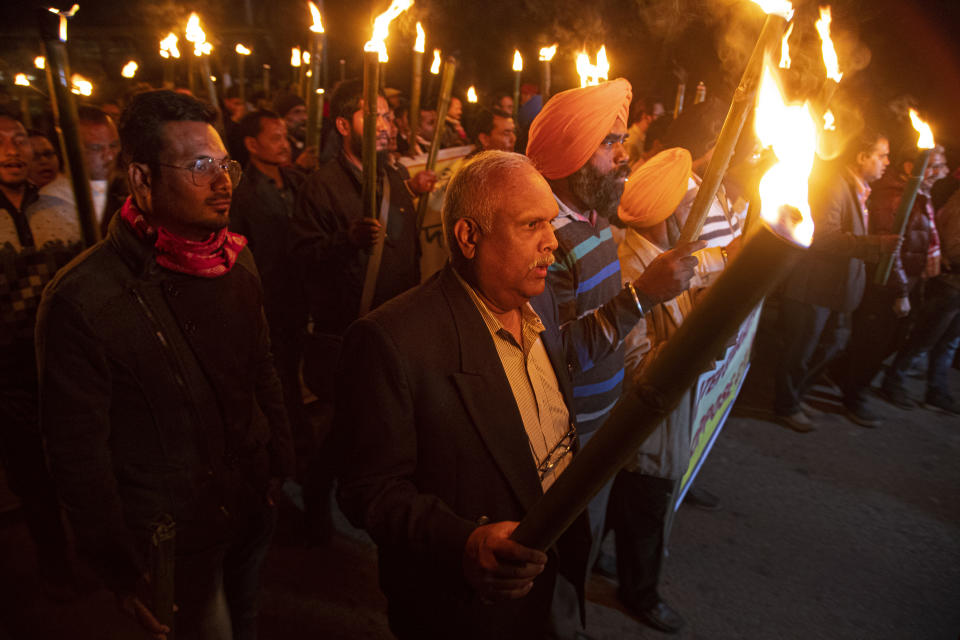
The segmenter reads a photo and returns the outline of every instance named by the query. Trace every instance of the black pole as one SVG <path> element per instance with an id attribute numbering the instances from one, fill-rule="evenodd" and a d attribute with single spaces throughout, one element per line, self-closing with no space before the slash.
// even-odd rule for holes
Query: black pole
<path id="1" fill-rule="evenodd" d="M 46 9 L 40 9 L 38 22 L 46 60 L 46 67 L 55 126 L 60 140 L 74 193 L 78 217 L 84 244 L 89 247 L 99 241 L 101 237 L 93 205 L 92 197 L 78 125 L 78 114 L 71 87 L 71 76 L 66 44 L 66 26 L 61 27 L 61 21 L 67 19 Z"/>

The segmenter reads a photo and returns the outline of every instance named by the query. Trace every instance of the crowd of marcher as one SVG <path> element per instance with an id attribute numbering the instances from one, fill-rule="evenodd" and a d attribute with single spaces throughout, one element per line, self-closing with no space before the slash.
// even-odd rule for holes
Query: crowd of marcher
<path id="1" fill-rule="evenodd" d="M 629 81 L 619 79 L 542 98 L 526 84 L 516 109 L 509 93 L 467 110 L 456 95 L 442 123 L 432 108 L 422 109 L 413 132 L 406 96 L 388 88 L 377 103 L 377 218 L 363 210 L 363 83 L 342 81 L 327 104 L 319 148 L 307 145 L 307 107 L 296 93 L 224 98 L 218 109 L 181 91 L 140 88 L 118 103 L 79 107 L 79 134 L 101 242 L 85 250 L 73 186 L 60 164 L 60 145 L 50 130 L 27 130 L 13 108 L 0 113 L 0 450 L 4 470 L 34 540 L 44 586 L 60 598 L 74 589 L 74 549 L 153 638 L 255 638 L 259 576 L 277 521 L 277 504 L 301 487 L 309 541 L 323 544 L 331 534 L 331 492 L 350 521 L 374 538 L 391 630 L 400 638 L 590 637 L 584 610 L 585 577 L 594 570 L 616 578 L 623 605 L 652 628 L 676 633 L 685 621 L 658 593 L 668 519 L 691 458 L 692 389 L 547 552 L 522 546 L 509 537 L 532 504 L 560 478 L 740 249 L 760 177 L 772 159 L 751 141 L 742 143 L 695 242 L 678 242 L 723 122 L 724 106 L 708 99 L 670 118 L 659 101 L 634 97 Z M 814 382 L 837 386 L 847 418 L 864 427 L 878 426 L 883 409 L 868 391 L 887 360 L 879 394 L 888 403 L 960 413 L 960 403 L 947 382 L 960 340 L 960 171 L 950 174 L 942 146 L 932 151 L 902 237 L 893 218 L 919 155 L 912 139 L 891 159 L 891 136 L 867 125 L 836 160 L 818 162 L 810 181 L 815 230 L 812 246 L 770 301 L 778 316 L 780 344 L 771 419 L 798 432 L 814 431 L 820 413 L 805 400 Z M 443 239 L 450 260 L 436 273 L 423 273 L 418 201 L 441 192 Z M 438 135 L 444 148 L 474 145 L 454 171 L 409 173 L 403 159 L 423 153 Z M 910 397 L 904 378 L 920 365 L 926 368 L 926 397 Z M 694 485 L 685 500 L 704 509 L 719 509 L 719 498 Z M 889 282 L 877 285 L 872 274 L 887 255 L 894 258 Z M 312 421 L 307 402 L 330 406 L 330 422 Z M 165 588 L 172 588 L 177 613 L 156 609 Z M 165 553 L 162 533 L 173 519 L 174 554 Z M 601 541 L 612 530 L 616 557 L 601 553 Z"/>

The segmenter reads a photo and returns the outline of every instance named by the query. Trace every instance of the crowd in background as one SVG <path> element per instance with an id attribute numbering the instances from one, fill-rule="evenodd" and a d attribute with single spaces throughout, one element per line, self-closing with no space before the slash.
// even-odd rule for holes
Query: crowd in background
<path id="1" fill-rule="evenodd" d="M 433 563 L 434 546 L 448 537 L 472 545 L 457 505 L 489 500 L 467 475 L 488 473 L 462 458 L 452 475 L 427 465 L 445 455 L 486 455 L 479 442 L 434 452 L 429 442 L 407 443 L 386 424 L 433 394 L 428 372 L 446 362 L 420 362 L 417 350 L 391 352 L 391 337 L 405 335 L 401 305 L 417 303 L 444 314 L 428 287 L 464 286 L 498 348 L 489 364 L 504 366 L 540 475 L 544 491 L 603 423 L 622 392 L 635 382 L 742 244 L 749 206 L 757 206 L 757 181 L 773 160 L 746 134 L 696 242 L 678 246 L 678 238 L 716 143 L 726 106 L 710 98 L 671 117 L 658 99 L 633 96 L 626 80 L 559 94 L 544 103 L 534 86 L 523 85 L 518 106 L 506 92 L 480 107 L 453 97 L 443 123 L 431 107 L 420 110 L 418 131 L 411 131 L 408 96 L 387 88 L 377 104 L 378 218 L 365 217 L 362 201 L 362 82 L 349 79 L 336 87 L 326 105 L 319 149 L 306 145 L 307 107 L 297 93 L 253 94 L 246 103 L 229 90 L 219 106 L 223 129 L 207 135 L 215 112 L 183 91 L 159 92 L 146 85 L 115 102 L 79 106 L 79 131 L 97 226 L 116 257 L 97 249 L 60 271 L 84 250 L 73 189 L 48 115 L 32 118 L 42 128 L 28 130 L 13 108 L 0 113 L 0 319 L 0 434 L 4 469 L 32 534 L 46 588 L 63 597 L 73 588 L 72 537 L 135 617 L 148 600 L 149 570 L 128 529 L 150 526 L 154 504 L 190 504 L 177 540 L 201 607 L 181 602 L 183 629 L 208 620 L 206 583 L 218 574 L 235 637 L 255 637 L 256 581 L 276 515 L 249 505 L 266 490 L 270 506 L 301 486 L 309 540 L 322 543 L 332 535 L 330 497 L 337 476 L 346 514 L 378 541 L 392 629 L 403 638 L 486 615 L 489 630 L 518 611 L 471 603 L 437 615 L 435 628 L 414 615 L 446 589 L 460 594 L 459 559 L 441 558 L 425 570 L 403 554 Z M 902 237 L 893 218 L 919 157 L 914 140 L 889 123 L 863 126 L 837 159 L 819 160 L 809 183 L 816 228 L 812 247 L 767 304 L 776 314 L 781 346 L 769 419 L 802 434 L 815 430 L 820 413 L 806 397 L 817 382 L 837 388 L 845 416 L 862 427 L 881 425 L 884 403 L 960 414 L 960 401 L 948 383 L 960 340 L 960 170 L 951 171 L 943 147 L 932 150 Z M 623 604 L 654 628 L 676 632 L 684 621 L 657 593 L 669 502 L 690 461 L 691 399 L 686 398 L 590 509 L 583 568 L 616 576 Z M 557 332 L 567 366 L 543 386 L 537 380 L 552 363 L 530 354 L 529 338 L 489 316 L 482 272 L 472 281 L 474 236 L 496 237 L 476 201 L 517 202 L 546 187 L 556 210 L 542 267 L 552 307 L 533 306 L 521 325 Z M 444 242 L 454 261 L 439 274 L 422 272 L 418 200 L 444 192 Z M 438 135 L 441 148 L 473 146 L 457 172 L 408 171 L 403 160 L 423 153 Z M 527 596 L 555 617 L 558 602 L 578 600 L 561 590 L 561 565 L 554 586 Z M 223 432 L 197 449 L 179 425 L 223 423 Z M 445 482 L 470 494 L 432 505 L 429 488 Z M 370 376 L 381 414 L 349 388 Z M 924 398 L 911 397 L 904 379 L 920 367 L 927 382 Z M 526 382 L 514 384 L 507 351 L 519 345 Z M 719 498 L 695 485 L 687 502 L 719 509 Z M 895 259 L 888 283 L 874 283 L 875 266 L 888 254 Z M 149 127 L 167 122 L 182 127 L 182 141 L 170 141 Z M 503 586 L 486 592 L 467 572 L 466 580 L 485 601 L 506 598 Z M 611 528 L 616 536 L 616 558 L 600 555 L 598 543 Z M 513 564 L 553 567 L 555 558 L 511 556 Z M 494 506 L 477 515 L 474 532 L 497 523 Z M 400 578 L 419 570 L 442 583 L 426 586 L 422 575 L 409 590 Z M 158 469 L 157 453 L 178 458 L 177 470 Z M 484 152 L 526 152 L 531 161 L 507 160 Z M 534 444 L 529 422 L 543 423 L 543 444 Z M 446 443 L 431 422 L 417 435 Z M 399 297 L 371 322 L 357 319 Z M 556 405 L 567 407 L 550 425 L 543 416 Z M 180 188 L 160 167 L 184 171 Z M 433 328 L 422 310 L 408 309 L 409 317 Z M 161 634 L 164 627 L 147 612 L 146 628 Z M 159 370 L 152 378 L 137 377 L 145 362 Z M 157 334 L 164 348 L 137 347 Z M 523 510 L 513 509 L 499 520 L 520 519 Z M 321 421 L 309 407 L 330 407 Z M 418 450 L 404 459 L 389 448 Z M 163 485 L 163 499 L 143 488 Z M 516 248 L 498 257 L 508 267 Z M 883 370 L 879 394 L 868 393 Z M 572 376 L 568 402 L 562 378 Z M 60 518 L 64 504 L 72 532 Z"/>

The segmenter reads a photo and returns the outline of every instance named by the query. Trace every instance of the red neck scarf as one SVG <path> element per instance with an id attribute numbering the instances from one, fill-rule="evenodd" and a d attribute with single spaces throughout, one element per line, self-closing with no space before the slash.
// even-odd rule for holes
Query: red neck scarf
<path id="1" fill-rule="evenodd" d="M 173 234 L 163 227 L 153 227 L 148 224 L 142 212 L 133 201 L 132 197 L 128 197 L 121 210 L 121 217 L 134 231 L 142 241 L 154 240 L 155 258 L 158 265 L 173 271 L 206 278 L 214 278 L 228 273 L 235 263 L 240 251 L 247 245 L 247 240 L 243 235 L 227 231 L 225 227 L 211 234 L 205 241 L 192 241 Z"/>

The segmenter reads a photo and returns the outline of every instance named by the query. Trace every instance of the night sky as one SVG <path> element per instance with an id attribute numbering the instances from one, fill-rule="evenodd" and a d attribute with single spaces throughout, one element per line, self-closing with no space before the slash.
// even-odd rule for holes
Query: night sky
<path id="1" fill-rule="evenodd" d="M 686 74 L 690 98 L 698 81 L 706 82 L 709 94 L 728 100 L 764 18 L 760 9 L 747 0 L 486 0 L 417 0 L 414 9 L 393 24 L 389 46 L 388 84 L 405 90 L 409 87 L 410 53 L 416 19 L 423 21 L 427 34 L 428 60 L 433 46 L 461 59 L 458 92 L 475 83 L 482 96 L 512 87 L 512 50 L 518 46 L 525 58 L 524 82 L 538 82 L 537 50 L 556 41 L 561 47 L 552 65 L 555 91 L 577 83 L 573 58 L 583 46 L 592 55 L 605 43 L 611 63 L 611 76 L 625 76 L 633 82 L 635 95 L 661 97 L 670 110 L 679 75 Z M 955 115 L 960 95 L 960 3 L 956 0 L 833 0 L 833 29 L 844 77 L 839 98 L 867 113 L 869 119 L 888 129 L 899 127 L 888 105 L 907 95 L 930 120 L 938 139 L 953 150 L 960 149 L 960 119 Z M 252 23 L 248 23 L 245 0 L 199 0 L 192 2 L 165 0 L 86 0 L 71 25 L 71 54 L 74 70 L 92 79 L 97 87 L 119 76 L 119 68 L 131 57 L 141 62 L 141 77 L 159 84 L 160 70 L 156 43 L 170 28 L 183 25 L 189 12 L 196 9 L 216 46 L 214 64 L 233 64 L 233 45 L 240 40 L 255 50 L 247 69 L 258 69 L 263 62 L 271 63 L 275 80 L 289 77 L 289 46 L 307 43 L 308 11 L 304 0 L 248 0 Z M 338 77 L 337 60 L 345 57 L 349 76 L 359 74 L 359 53 L 369 34 L 371 16 L 386 8 L 387 2 L 327 0 L 323 9 L 331 80 Z M 6 2 L 0 13 L 0 63 L 5 74 L 26 71 L 40 47 L 35 38 L 32 2 Z M 813 28 L 818 3 L 797 1 L 798 25 L 791 41 L 801 86 L 816 86 L 824 73 L 819 61 L 819 41 Z"/>

